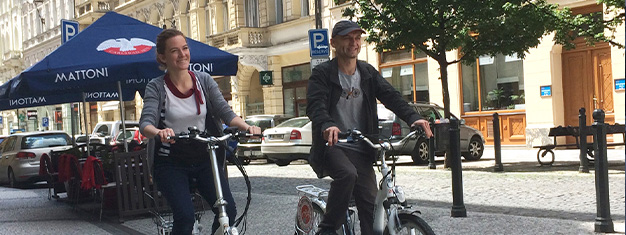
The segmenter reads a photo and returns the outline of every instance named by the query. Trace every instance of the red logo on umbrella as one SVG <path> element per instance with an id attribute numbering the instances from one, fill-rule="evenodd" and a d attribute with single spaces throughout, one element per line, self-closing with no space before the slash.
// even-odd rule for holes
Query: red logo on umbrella
<path id="1" fill-rule="evenodd" d="M 129 40 L 125 38 L 119 38 L 117 39 L 110 39 L 103 42 L 97 47 L 97 51 L 104 51 L 110 54 L 119 55 L 135 55 L 144 53 L 152 49 L 152 47 L 156 46 L 154 43 L 148 40 L 139 38 L 132 38 Z"/>

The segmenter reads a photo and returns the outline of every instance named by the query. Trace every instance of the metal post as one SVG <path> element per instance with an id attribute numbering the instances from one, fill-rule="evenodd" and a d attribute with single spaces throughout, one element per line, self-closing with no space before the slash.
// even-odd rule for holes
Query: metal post
<path id="1" fill-rule="evenodd" d="M 86 103 L 86 96 L 85 92 L 82 92 L 83 109 L 83 113 L 85 126 L 85 134 L 87 137 L 86 148 L 87 152 L 87 156 L 91 156 L 90 151 L 90 133 L 88 132 L 87 125 L 87 105 L 85 105 Z"/>
<path id="2" fill-rule="evenodd" d="M 70 109 L 71 127 L 71 135 L 73 140 L 77 139 L 76 138 L 75 135 L 76 131 L 75 124 L 76 126 L 75 116 L 76 116 L 74 112 L 74 103 L 70 103 Z M 76 147 L 76 144 L 74 140 L 73 143 L 73 147 Z"/>
<path id="3" fill-rule="evenodd" d="M 494 141 L 495 161 L 494 172 L 502 172 L 503 170 L 503 165 L 501 161 L 501 144 L 499 115 L 497 112 L 493 114 L 493 125 Z"/>
<path id="4" fill-rule="evenodd" d="M 589 173 L 589 162 L 587 158 L 587 144 L 586 121 L 586 111 L 584 107 L 583 107 L 579 109 L 579 136 L 580 152 L 579 157 L 580 163 L 579 172 L 582 173 Z"/>
<path id="5" fill-rule="evenodd" d="M 121 121 L 122 123 L 122 133 L 123 141 L 125 152 L 129 152 L 128 149 L 128 144 L 125 137 L 126 137 L 126 133 L 125 118 L 125 110 L 122 92 L 121 83 L 119 80 L 117 83 L 119 96 Z"/>
<path id="6" fill-rule="evenodd" d="M 432 137 L 428 139 L 428 146 L 429 166 L 428 164 L 429 169 L 436 169 L 435 158 L 435 136 L 432 136 Z M 434 123 L 434 119 L 431 117 L 429 121 L 430 127 L 432 133 L 435 133 L 434 129 L 435 127 Z"/>
<path id="7" fill-rule="evenodd" d="M 322 5 L 321 0 L 315 0 L 315 19 L 316 29 L 320 29 L 322 28 L 321 13 L 321 7 Z"/>
<path id="8" fill-rule="evenodd" d="M 449 142 L 451 156 L 450 154 L 449 159 L 451 163 L 452 179 L 452 183 L 453 205 L 451 211 L 451 217 L 467 217 L 466 209 L 464 205 L 463 198 L 462 168 L 461 165 L 460 139 L 459 120 L 454 117 L 450 117 L 450 127 L 449 131 L 450 137 L 450 144 Z"/>
<path id="9" fill-rule="evenodd" d="M 610 212 L 609 191 L 607 150 L 606 131 L 606 127 L 604 123 L 605 115 L 604 111 L 600 109 L 596 109 L 593 113 L 593 117 L 594 121 L 593 125 L 594 135 L 593 137 L 594 141 L 595 175 L 597 215 L 595 225 L 595 232 L 611 233 L 614 232 L 614 227 Z"/>

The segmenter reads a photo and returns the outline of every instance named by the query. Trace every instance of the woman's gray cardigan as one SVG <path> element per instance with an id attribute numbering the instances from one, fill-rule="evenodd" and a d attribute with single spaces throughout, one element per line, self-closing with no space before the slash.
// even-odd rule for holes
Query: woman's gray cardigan
<path id="1" fill-rule="evenodd" d="M 223 120 L 225 124 L 229 125 L 233 118 L 237 116 L 232 110 L 224 98 L 219 89 L 218 85 L 215 81 L 208 73 L 202 72 L 193 72 L 200 84 L 204 93 L 206 100 L 207 117 L 205 125 L 208 130 L 211 124 L 222 134 L 222 128 L 221 121 Z M 143 100 L 144 104 L 140 119 L 140 132 L 145 135 L 144 130 L 146 126 L 151 125 L 158 127 L 161 119 L 161 110 L 163 110 L 163 105 L 166 98 L 164 75 L 153 79 L 147 84 Z M 149 139 L 147 146 L 148 156 L 151 167 L 154 157 L 154 139 Z M 209 123 L 209 120 L 213 120 L 215 123 Z"/>

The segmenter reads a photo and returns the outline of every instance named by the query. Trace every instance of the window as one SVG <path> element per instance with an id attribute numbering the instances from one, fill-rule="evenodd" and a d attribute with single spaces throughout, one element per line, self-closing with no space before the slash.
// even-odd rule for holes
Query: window
<path id="1" fill-rule="evenodd" d="M 283 0 L 276 0 L 276 24 L 279 24 L 283 22 Z"/>
<path id="2" fill-rule="evenodd" d="M 307 0 L 300 0 L 301 2 L 301 16 L 308 16 L 309 14 L 309 1 Z"/>
<path id="3" fill-rule="evenodd" d="M 223 4 L 223 12 L 222 10 L 223 16 L 223 32 L 225 32 L 229 30 L 229 19 L 228 15 L 229 15 L 228 5 L 228 1 L 226 0 L 224 0 L 222 6 Z"/>
<path id="4" fill-rule="evenodd" d="M 251 27 L 257 27 L 259 26 L 258 11 L 258 1 L 256 0 L 245 0 L 245 12 L 246 26 Z"/>
<path id="5" fill-rule="evenodd" d="M 395 89 L 399 91 L 404 99 L 409 102 L 423 101 L 428 102 L 429 101 L 428 80 L 428 71 L 426 55 L 423 53 L 413 54 L 411 50 L 400 50 L 396 51 L 383 52 L 380 59 L 385 63 L 394 63 L 390 66 L 381 65 L 381 74 Z"/>
<path id="6" fill-rule="evenodd" d="M 225 100 L 228 101 L 232 100 L 231 87 L 231 77 L 229 76 L 224 76 L 226 77 L 216 78 L 215 79 L 216 83 L 217 83 L 220 90 L 220 91 L 224 97 Z"/>
<path id="7" fill-rule="evenodd" d="M 282 68 L 283 92 L 284 114 L 295 116 L 306 116 L 306 111 L 307 103 L 306 99 L 307 85 L 311 72 L 310 63 Z"/>
<path id="8" fill-rule="evenodd" d="M 482 56 L 477 58 L 476 62 L 469 65 L 462 65 L 463 106 L 464 112 L 473 111 L 499 110 L 506 109 L 522 109 L 525 102 L 524 95 L 523 61 L 515 54 L 508 56 L 503 55 L 489 56 Z M 475 63 L 478 63 L 478 68 Z"/>

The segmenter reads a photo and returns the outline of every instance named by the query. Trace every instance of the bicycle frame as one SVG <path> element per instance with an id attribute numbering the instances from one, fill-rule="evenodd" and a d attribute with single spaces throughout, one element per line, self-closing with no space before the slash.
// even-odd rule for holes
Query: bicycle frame
<path id="1" fill-rule="evenodd" d="M 217 159 L 216 149 L 219 147 L 218 143 L 229 139 L 234 135 L 230 134 L 226 134 L 220 137 L 213 137 L 203 138 L 196 134 L 187 134 L 176 137 L 179 138 L 184 138 L 193 139 L 207 144 L 207 149 L 210 154 L 210 159 L 214 182 L 215 188 L 216 197 L 217 199 L 213 206 L 218 208 L 218 221 L 220 225 L 214 234 L 215 235 L 238 235 L 239 233 L 236 227 L 231 227 L 229 223 L 229 219 L 226 211 L 226 207 L 227 203 L 224 199 L 219 172 L 219 165 Z"/>
<path id="2" fill-rule="evenodd" d="M 413 213 L 403 206 L 405 202 L 404 192 L 400 187 L 396 186 L 394 181 L 395 175 L 392 168 L 386 163 L 385 154 L 391 147 L 390 143 L 386 141 L 381 143 L 375 144 L 365 137 L 358 131 L 354 130 L 348 138 L 351 140 L 342 139 L 341 142 L 358 141 L 364 141 L 371 147 L 378 150 L 378 156 L 381 163 L 379 172 L 382 174 L 382 179 L 379 185 L 375 200 L 374 221 L 373 225 L 375 234 L 383 234 L 386 227 L 390 235 L 396 235 L 396 229 L 400 224 L 399 213 Z M 303 197 L 307 197 L 311 202 L 319 206 L 325 211 L 326 202 L 322 197 L 328 194 L 328 190 L 318 188 L 312 185 L 302 185 L 296 187 Z M 305 232 L 300 229 L 296 222 L 296 231 Z M 350 234 L 353 232 L 344 230 L 344 234 Z M 416 135 L 415 131 L 407 136 Z M 349 209 L 346 216 L 349 217 Z M 347 221 L 351 224 L 355 221 Z M 399 205 L 394 207 L 390 205 Z"/>

